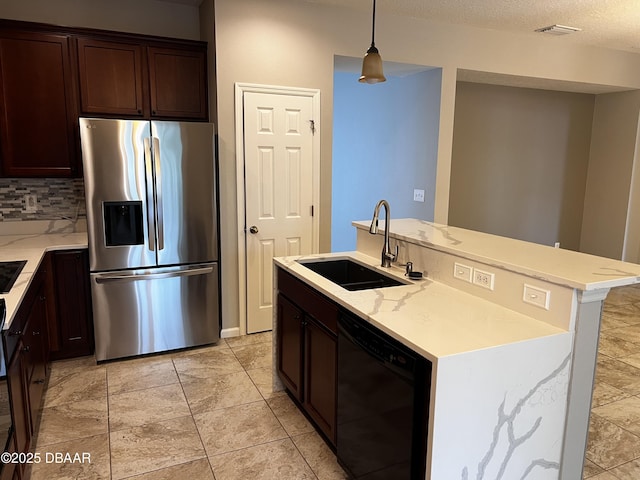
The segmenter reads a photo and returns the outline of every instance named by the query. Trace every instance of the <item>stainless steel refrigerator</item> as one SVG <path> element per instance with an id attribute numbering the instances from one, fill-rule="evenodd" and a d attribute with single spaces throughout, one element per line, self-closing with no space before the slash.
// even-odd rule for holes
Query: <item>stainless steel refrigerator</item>
<path id="1" fill-rule="evenodd" d="M 80 127 L 85 186 L 96 357 L 99 361 L 213 343 L 219 340 L 220 331 L 218 219 L 213 125 L 206 123 L 192 123 L 81 118 Z"/>

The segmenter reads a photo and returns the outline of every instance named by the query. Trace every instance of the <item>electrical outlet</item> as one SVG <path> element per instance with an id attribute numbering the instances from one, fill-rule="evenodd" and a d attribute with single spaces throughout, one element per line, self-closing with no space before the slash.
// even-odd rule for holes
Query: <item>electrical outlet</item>
<path id="1" fill-rule="evenodd" d="M 421 189 L 414 189 L 414 195 L 413 200 L 417 202 L 424 202 L 425 200 L 425 190 Z"/>
<path id="2" fill-rule="evenodd" d="M 469 283 L 472 283 L 472 267 L 462 264 L 456 262 L 454 265 L 454 278 L 460 279 Z"/>
<path id="3" fill-rule="evenodd" d="M 24 196 L 24 198 L 25 206 L 24 211 L 30 213 L 36 212 L 37 210 L 37 195 L 33 194 L 28 194 Z"/>
<path id="4" fill-rule="evenodd" d="M 495 277 L 494 273 L 488 272 L 478 269 L 474 269 L 473 274 L 473 283 L 482 287 L 490 290 L 494 290 L 494 281 Z"/>

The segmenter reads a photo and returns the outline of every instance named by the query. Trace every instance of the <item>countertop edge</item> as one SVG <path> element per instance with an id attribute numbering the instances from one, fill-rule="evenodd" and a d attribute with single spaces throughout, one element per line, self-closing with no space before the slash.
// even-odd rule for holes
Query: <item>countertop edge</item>
<path id="1" fill-rule="evenodd" d="M 83 249 L 88 248 L 87 234 L 83 232 L 78 233 L 46 234 L 6 235 L 0 237 L 0 242 L 4 239 L 10 239 L 11 247 L 4 247 L 3 258 L 11 258 L 15 260 L 22 260 L 30 256 L 31 264 L 23 269 L 11 290 L 5 294 L 0 294 L 0 298 L 4 298 L 6 303 L 6 317 L 1 331 L 8 330 L 19 309 L 30 286 L 35 274 L 39 269 L 46 254 L 52 251 Z M 36 239 L 42 245 L 21 246 L 20 242 Z M 34 261 L 36 256 L 38 261 Z"/>
<path id="2" fill-rule="evenodd" d="M 599 263 L 598 269 L 611 271 L 597 274 L 604 276 L 618 277 L 604 280 L 592 281 L 581 280 L 562 273 L 537 268 L 532 265 L 527 265 L 523 262 L 517 262 L 512 259 L 492 257 L 463 248 L 455 244 L 449 245 L 435 241 L 435 239 L 422 238 L 419 234 L 394 231 L 392 227 L 389 237 L 409 242 L 449 254 L 486 264 L 498 268 L 525 275 L 559 285 L 584 291 L 607 289 L 640 283 L 640 266 L 627 262 L 564 249 L 557 249 L 549 246 L 451 226 L 415 219 L 399 219 L 394 221 L 405 225 L 409 222 L 415 222 L 416 226 L 428 227 L 440 233 L 447 239 L 450 232 L 454 234 L 461 233 L 484 239 L 502 243 L 510 243 L 514 246 L 530 249 L 539 254 L 544 253 L 549 263 L 557 262 L 561 259 L 578 258 L 587 263 Z M 369 221 L 353 221 L 352 224 L 356 229 L 369 231 Z M 385 224 L 381 220 L 378 235 L 384 235 Z M 551 256 L 557 257 L 552 260 Z M 621 270 L 625 268 L 630 270 Z"/>

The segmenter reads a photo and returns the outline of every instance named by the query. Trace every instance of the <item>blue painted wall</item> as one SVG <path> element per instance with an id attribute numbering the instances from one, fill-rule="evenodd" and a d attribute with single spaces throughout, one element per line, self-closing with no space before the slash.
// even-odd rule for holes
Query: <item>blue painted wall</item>
<path id="1" fill-rule="evenodd" d="M 404 77 L 388 77 L 387 82 L 375 85 L 359 84 L 357 74 L 338 72 L 334 74 L 333 162 L 332 183 L 332 252 L 355 250 L 356 236 L 351 221 L 371 219 L 376 202 L 384 197 L 390 202 L 392 218 L 417 218 L 432 221 L 434 213 L 435 182 L 441 83 L 441 69 L 433 69 Z M 425 203 L 413 202 L 413 189 L 425 189 Z"/>

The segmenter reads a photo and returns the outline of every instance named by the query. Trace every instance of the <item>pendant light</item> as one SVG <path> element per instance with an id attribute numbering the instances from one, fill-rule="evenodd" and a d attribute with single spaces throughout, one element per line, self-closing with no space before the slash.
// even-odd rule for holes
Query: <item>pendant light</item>
<path id="1" fill-rule="evenodd" d="M 387 81 L 383 73 L 383 66 L 381 57 L 378 50 L 375 46 L 374 40 L 375 30 L 375 22 L 376 0 L 373 0 L 372 38 L 371 45 L 364 56 L 362 68 L 362 74 L 359 79 L 359 82 L 373 84 Z"/>

